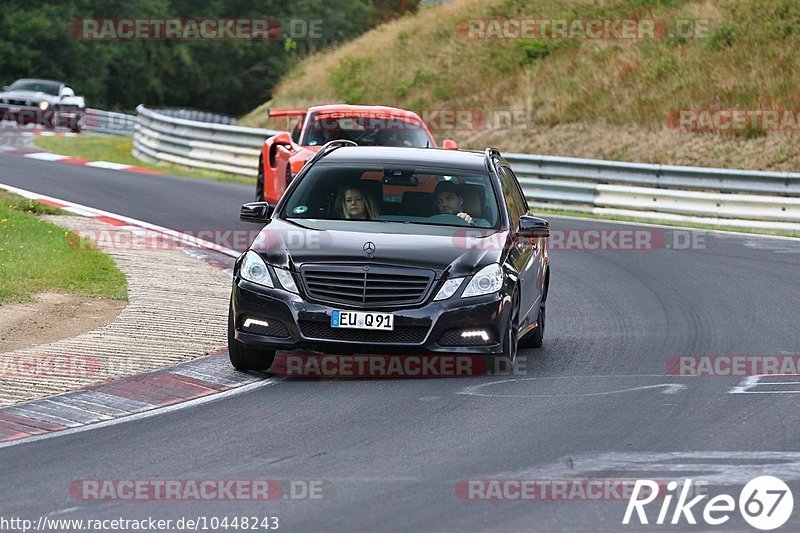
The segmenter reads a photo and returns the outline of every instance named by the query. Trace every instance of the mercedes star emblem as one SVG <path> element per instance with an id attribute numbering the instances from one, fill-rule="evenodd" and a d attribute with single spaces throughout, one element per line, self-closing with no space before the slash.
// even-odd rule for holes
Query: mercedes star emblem
<path id="1" fill-rule="evenodd" d="M 372 242 L 366 242 L 363 247 L 364 252 L 368 255 L 370 255 L 374 254 L 376 248 L 374 243 Z"/>

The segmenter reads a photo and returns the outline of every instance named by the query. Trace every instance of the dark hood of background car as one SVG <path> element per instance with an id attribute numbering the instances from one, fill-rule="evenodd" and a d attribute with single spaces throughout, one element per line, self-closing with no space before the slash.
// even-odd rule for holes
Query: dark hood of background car
<path id="1" fill-rule="evenodd" d="M 469 275 L 482 266 L 499 261 L 508 233 L 492 229 L 360 221 L 319 221 L 305 220 L 299 223 L 275 219 L 265 226 L 251 247 L 275 266 L 299 268 L 302 264 L 334 262 L 364 263 L 428 269 L 436 272 L 437 279 L 449 268 L 449 276 Z M 366 243 L 373 243 L 375 251 L 369 259 L 364 249 Z"/>

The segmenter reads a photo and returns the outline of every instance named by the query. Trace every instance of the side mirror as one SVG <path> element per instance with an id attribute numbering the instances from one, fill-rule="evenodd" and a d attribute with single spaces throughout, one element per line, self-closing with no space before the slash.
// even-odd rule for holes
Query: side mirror
<path id="1" fill-rule="evenodd" d="M 273 140 L 273 144 L 276 145 L 292 146 L 292 142 L 290 134 L 287 132 L 280 132 L 274 136 Z"/>
<path id="2" fill-rule="evenodd" d="M 550 237 L 549 221 L 538 217 L 527 215 L 520 216 L 519 233 L 525 236 L 534 237 Z"/>
<path id="3" fill-rule="evenodd" d="M 244 222 L 259 223 L 263 224 L 269 222 L 275 208 L 267 202 L 252 202 L 241 205 L 240 220 Z"/>
<path id="4" fill-rule="evenodd" d="M 74 97 L 75 95 L 74 91 L 72 88 L 68 87 L 64 87 L 62 91 L 61 92 L 61 98 L 70 97 Z"/>
<path id="5" fill-rule="evenodd" d="M 451 139 L 445 139 L 443 142 L 442 146 L 444 149 L 451 150 L 458 150 L 459 148 L 457 142 Z"/>

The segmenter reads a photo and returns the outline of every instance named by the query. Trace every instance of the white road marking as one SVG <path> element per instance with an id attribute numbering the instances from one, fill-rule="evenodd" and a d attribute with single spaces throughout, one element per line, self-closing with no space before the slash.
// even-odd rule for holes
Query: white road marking
<path id="1" fill-rule="evenodd" d="M 102 161 L 91 161 L 93 162 L 88 162 L 84 165 L 87 166 L 107 169 L 116 170 L 120 170 L 132 167 L 131 165 Z"/>
<path id="2" fill-rule="evenodd" d="M 231 257 L 239 257 L 240 253 L 236 251 L 199 238 L 166 228 L 128 217 L 57 198 L 44 195 L 0 183 L 0 188 L 29 199 L 41 199 L 59 203 L 65 205 L 69 208 L 77 208 L 85 211 L 94 217 L 101 216 L 112 218 L 143 228 L 155 231 L 178 240 L 182 243 L 212 250 L 222 253 Z"/>
<path id="3" fill-rule="evenodd" d="M 466 387 L 456 394 L 484 397 L 507 398 L 529 398 L 548 397 L 552 398 L 569 397 L 589 397 L 602 396 L 662 388 L 661 394 L 675 394 L 687 388 L 686 385 L 675 383 L 666 383 L 624 388 L 597 392 L 574 393 L 558 394 L 513 394 L 491 393 L 482 392 L 482 389 L 493 386 L 526 381 L 530 381 L 544 379 L 539 377 L 531 377 L 527 378 L 518 378 L 494 381 Z M 546 379 L 573 379 L 577 376 L 562 376 L 558 378 L 552 377 Z M 594 376 L 595 378 L 602 377 L 635 377 L 633 376 Z"/>
<path id="4" fill-rule="evenodd" d="M 69 158 L 69 156 L 47 152 L 35 152 L 37 153 L 24 154 L 24 157 L 26 157 L 38 160 L 49 161 L 57 161 Z"/>
<path id="5" fill-rule="evenodd" d="M 68 513 L 77 510 L 81 509 L 80 505 L 79 506 L 71 507 L 52 512 L 45 515 L 45 516 L 49 517 L 56 516 Z"/>
<path id="6" fill-rule="evenodd" d="M 799 381 L 783 381 L 765 382 L 761 379 L 775 378 L 791 376 L 796 376 L 796 374 L 769 374 L 765 375 L 759 375 L 749 376 L 742 380 L 739 384 L 728 391 L 729 394 L 800 394 L 800 389 L 794 390 L 785 390 L 781 391 L 771 390 L 752 390 L 757 387 L 766 386 L 793 385 L 800 385 Z"/>
<path id="7" fill-rule="evenodd" d="M 527 469 L 485 476 L 502 479 L 561 479 L 592 478 L 637 479 L 680 480 L 691 478 L 713 485 L 742 485 L 760 473 L 773 473 L 785 481 L 800 479 L 800 452 L 740 451 L 685 451 L 663 453 L 639 452 L 615 452 L 569 456 L 552 463 Z"/>

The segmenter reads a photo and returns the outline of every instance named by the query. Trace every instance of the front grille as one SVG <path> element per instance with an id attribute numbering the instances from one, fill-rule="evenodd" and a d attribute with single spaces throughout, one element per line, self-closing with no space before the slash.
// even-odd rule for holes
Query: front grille
<path id="1" fill-rule="evenodd" d="M 369 308 L 388 306 L 406 306 L 420 303 L 425 299 L 434 278 L 433 271 L 418 269 L 385 267 L 370 265 L 360 265 L 317 264 L 301 266 L 300 272 L 306 292 L 310 298 L 324 303 L 345 304 L 356 307 Z"/>
<path id="2" fill-rule="evenodd" d="M 364 330 L 344 328 L 332 328 L 329 323 L 316 321 L 300 320 L 299 325 L 302 335 L 307 338 L 344 342 L 366 342 L 388 344 L 419 344 L 423 342 L 428 332 L 429 326 L 395 326 L 394 331 Z"/>
<path id="3" fill-rule="evenodd" d="M 16 99 L 7 99 L 7 101 L 8 105 L 19 106 L 31 106 L 36 105 L 35 103 L 29 100 L 28 101 L 24 100 Z"/>
<path id="4" fill-rule="evenodd" d="M 57 109 L 61 111 L 76 111 L 80 109 L 81 108 L 77 105 L 66 104 L 62 104 L 57 106 Z"/>

